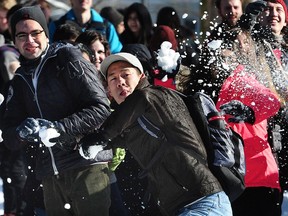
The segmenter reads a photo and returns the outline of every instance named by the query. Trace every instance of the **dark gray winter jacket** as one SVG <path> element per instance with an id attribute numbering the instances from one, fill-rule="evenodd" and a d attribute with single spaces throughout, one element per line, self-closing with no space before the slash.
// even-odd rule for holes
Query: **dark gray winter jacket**
<path id="1" fill-rule="evenodd" d="M 161 210 L 164 215 L 175 215 L 175 212 L 185 205 L 207 195 L 222 191 L 220 184 L 207 167 L 199 157 L 206 159 L 206 153 L 204 145 L 186 106 L 179 96 L 174 92 L 166 88 L 161 87 L 151 86 L 146 78 L 141 80 L 134 92 L 125 99 L 108 118 L 101 128 L 105 138 L 112 139 L 112 144 L 124 143 L 142 168 L 146 168 L 156 153 L 160 148 L 165 147 L 161 157 L 157 160 L 148 173 L 149 184 L 152 195 L 159 205 Z M 142 114 L 164 133 L 169 143 L 167 143 L 155 138 L 146 132 L 139 124 L 137 120 Z"/>
<path id="2" fill-rule="evenodd" d="M 55 146 L 48 148 L 38 143 L 33 145 L 19 141 L 16 134 L 16 127 L 20 125 L 22 121 L 29 117 L 46 119 L 52 121 L 58 121 L 63 124 L 68 134 L 78 137 L 82 137 L 93 129 L 98 129 L 110 113 L 110 109 L 107 97 L 104 89 L 96 74 L 97 72 L 93 65 L 82 58 L 81 52 L 72 45 L 64 44 L 55 44 L 50 46 L 40 59 L 32 60 L 21 59 L 21 66 L 17 71 L 11 85 L 7 99 L 7 108 L 5 112 L 4 121 L 3 136 L 8 148 L 12 150 L 18 149 L 24 146 L 38 146 L 36 170 L 37 177 L 40 179 L 48 175 L 56 174 L 64 170 L 72 169 L 93 163 L 81 157 L 78 150 L 64 151 Z"/>

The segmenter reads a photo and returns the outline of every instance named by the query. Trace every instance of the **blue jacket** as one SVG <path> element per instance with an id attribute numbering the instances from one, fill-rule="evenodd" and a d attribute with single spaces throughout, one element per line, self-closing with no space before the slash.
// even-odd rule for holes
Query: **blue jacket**
<path id="1" fill-rule="evenodd" d="M 96 23 L 104 23 L 104 27 L 106 24 L 107 28 L 103 32 L 101 31 L 102 34 L 106 34 L 106 37 L 109 44 L 111 53 L 113 54 L 119 52 L 122 48 L 122 44 L 120 41 L 117 33 L 114 26 L 109 22 L 104 20 L 94 9 L 91 9 L 91 22 L 87 23 L 82 29 L 82 31 L 84 31 L 95 24 Z M 55 21 L 50 22 L 49 27 L 49 33 L 50 43 L 54 42 L 53 41 L 53 36 L 56 30 L 57 26 L 63 24 L 67 21 L 73 21 L 78 25 L 76 21 L 76 18 L 73 9 L 69 11 L 59 19 Z"/>

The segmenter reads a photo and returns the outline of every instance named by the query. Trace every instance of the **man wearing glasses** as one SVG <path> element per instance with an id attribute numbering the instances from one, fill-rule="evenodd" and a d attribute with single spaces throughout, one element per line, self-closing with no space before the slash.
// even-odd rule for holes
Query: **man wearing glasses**
<path id="1" fill-rule="evenodd" d="M 110 201 L 110 193 L 107 162 L 107 158 L 100 157 L 95 161 L 86 160 L 79 153 L 77 149 L 77 141 L 100 126 L 110 113 L 108 101 L 105 91 L 99 79 L 95 76 L 96 72 L 94 66 L 83 59 L 80 50 L 71 45 L 61 43 L 49 45 L 48 29 L 45 17 L 39 6 L 24 7 L 15 12 L 10 19 L 13 40 L 21 55 L 20 59 L 21 65 L 17 71 L 10 87 L 7 99 L 7 107 L 4 116 L 3 139 L 9 149 L 16 150 L 24 147 L 27 152 L 36 152 L 28 156 L 30 160 L 36 161 L 36 169 L 30 167 L 29 173 L 35 172 L 37 179 L 41 180 L 43 186 L 45 207 L 48 215 L 81 215 L 90 216 L 95 215 L 108 216 Z M 29 192 L 37 190 L 37 186 Z M 27 181 L 29 183 L 29 174 Z"/>

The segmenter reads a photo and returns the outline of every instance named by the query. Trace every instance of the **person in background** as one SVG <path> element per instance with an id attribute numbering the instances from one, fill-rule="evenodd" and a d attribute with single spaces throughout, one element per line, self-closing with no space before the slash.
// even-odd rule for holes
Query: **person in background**
<path id="1" fill-rule="evenodd" d="M 8 11 L 14 6 L 18 3 L 17 2 L 16 0 L 4 0 L 0 1 L 0 34 L 2 34 L 4 36 L 5 40 L 5 44 L 11 44 L 12 42 L 11 36 L 9 30 L 9 22 L 7 16 Z"/>
<path id="2" fill-rule="evenodd" d="M 74 43 L 79 35 L 80 35 L 81 31 L 72 23 L 65 23 L 58 26 L 57 27 L 54 34 L 53 39 L 54 42 L 67 42 Z"/>
<path id="3" fill-rule="evenodd" d="M 288 78 L 287 80 L 288 66 L 288 49 L 287 30 L 288 16 L 286 3 L 282 0 L 267 0 L 263 1 L 259 1 L 253 2 L 247 5 L 243 18 L 244 24 L 247 23 L 247 19 L 251 19 L 249 27 L 253 38 L 263 44 L 267 44 L 267 48 L 264 53 L 269 53 L 272 55 L 266 55 L 269 62 L 275 59 L 278 63 L 276 66 L 272 65 L 271 66 L 275 71 L 273 78 L 273 82 L 282 93 L 282 95 L 285 100 L 285 104 L 276 115 L 269 119 L 269 142 L 272 148 L 274 154 L 277 159 L 279 166 L 279 170 L 281 190 L 281 201 L 283 198 L 283 193 L 288 190 L 288 159 L 287 155 L 288 151 L 288 133 L 286 129 L 288 124 L 287 115 L 288 111 L 287 102 L 287 86 Z M 282 206 L 287 205 L 287 203 L 282 203 Z"/>
<path id="4" fill-rule="evenodd" d="M 221 109 L 226 115 L 226 119 L 232 129 L 241 135 L 244 141 L 244 147 L 246 167 L 245 183 L 246 187 L 243 193 L 236 200 L 232 202 L 233 215 L 237 216 L 248 215 L 246 216 L 259 215 L 271 215 L 280 216 L 280 195 L 279 172 L 277 163 L 273 155 L 268 140 L 268 119 L 277 113 L 283 101 L 283 95 L 272 81 L 273 73 L 270 64 L 277 64 L 276 60 L 268 62 L 266 56 L 265 47 L 261 44 L 253 40 L 249 31 L 240 28 L 236 28 L 229 31 L 224 41 L 216 47 L 213 41 L 207 45 L 211 48 L 211 58 L 207 60 L 212 64 L 209 65 L 213 86 L 211 86 L 215 91 L 216 107 Z"/>
<path id="5" fill-rule="evenodd" d="M 213 175 L 204 161 L 206 160 L 206 151 L 203 143 L 186 106 L 178 94 L 167 88 L 150 85 L 144 74 L 143 68 L 139 60 L 133 54 L 120 52 L 122 53 L 110 55 L 101 63 L 101 71 L 106 75 L 109 92 L 119 106 L 111 114 L 103 124 L 97 133 L 92 134 L 80 140 L 80 145 L 84 148 L 95 145 L 95 140 L 98 144 L 111 145 L 125 145 L 145 172 L 141 173 L 148 178 L 149 184 L 148 190 L 151 194 L 153 199 L 158 205 L 163 215 L 169 215 L 187 216 L 197 212 L 202 214 L 230 216 L 232 212 L 229 199 L 223 191 L 218 181 Z M 165 135 L 165 137 L 157 139 L 142 128 L 139 119 L 140 116 L 145 116 L 146 120 L 154 123 Z M 205 160 L 197 160 L 199 156 Z M 162 155 L 157 159 L 153 156 Z"/>
<path id="6" fill-rule="evenodd" d="M 238 26 L 238 22 L 243 13 L 243 0 L 216 0 L 215 3 L 218 13 L 221 19 L 221 23 L 216 26 L 211 33 L 212 34 L 208 37 L 211 39 L 222 39 L 220 38 L 226 35 L 222 32 L 224 32 L 228 31 L 233 28 Z"/>
<path id="7" fill-rule="evenodd" d="M 168 26 L 173 30 L 178 43 L 178 51 L 180 52 L 182 60 L 182 64 L 191 68 L 195 68 L 198 64 L 199 54 L 200 56 L 200 50 L 197 45 L 194 41 L 194 33 L 189 29 L 182 25 L 181 22 L 180 18 L 175 8 L 169 6 L 165 6 L 160 9 L 157 14 L 157 18 L 156 22 L 157 26 L 163 25 Z"/>
<path id="8" fill-rule="evenodd" d="M 177 61 L 181 61 L 180 55 L 178 47 L 178 43 L 173 30 L 169 26 L 162 25 L 155 27 L 153 36 L 151 38 L 149 45 L 150 50 L 153 54 L 152 55 L 155 61 L 155 69 L 151 75 L 154 79 L 153 80 L 153 85 L 159 85 L 174 89 L 176 89 L 175 77 L 179 69 Z M 176 65 L 171 71 L 170 67 L 169 70 L 162 70 L 163 64 L 169 64 L 173 65 L 176 60 Z M 166 62 L 162 61 L 161 65 L 157 65 L 164 57 Z M 169 44 L 166 48 L 166 45 L 168 41 Z"/>
<path id="9" fill-rule="evenodd" d="M 76 40 L 75 42 L 78 43 L 82 43 L 89 47 L 93 52 L 95 57 L 95 65 L 98 72 L 101 73 L 100 68 L 100 66 L 102 62 L 105 58 L 106 57 L 110 55 L 110 51 L 109 44 L 103 35 L 94 30 L 87 30 L 79 35 Z"/>
<path id="10" fill-rule="evenodd" d="M 113 24 L 118 34 L 118 35 L 122 34 L 125 29 L 124 22 L 124 18 L 122 14 L 116 9 L 113 7 L 108 6 L 103 8 L 102 8 L 100 12 L 100 15 L 105 18 Z"/>
<path id="11" fill-rule="evenodd" d="M 96 212 L 104 216 L 109 216 L 110 198 L 110 189 L 107 162 L 111 159 L 109 151 L 102 149 L 97 152 L 97 161 L 90 161 L 83 158 L 77 148 L 77 140 L 92 132 L 93 128 L 97 129 L 110 114 L 110 109 L 105 90 L 99 79 L 95 75 L 95 68 L 83 58 L 79 49 L 70 44 L 55 43 L 49 46 L 49 32 L 45 16 L 39 6 L 24 7 L 16 11 L 10 19 L 11 34 L 17 48 L 21 54 L 20 59 L 21 66 L 17 70 L 10 86 L 3 121 L 3 139 L 7 141 L 7 148 L 14 150 L 23 148 L 36 150 L 31 158 L 36 164 L 34 172 L 41 183 L 39 187 L 43 186 L 45 209 L 48 216 L 57 215 L 82 215 L 93 216 Z M 32 188 L 29 192 L 30 196 L 36 188 Z M 26 182 L 30 182 L 28 177 Z"/>
<path id="12" fill-rule="evenodd" d="M 52 42 L 53 36 L 57 27 L 62 24 L 69 22 L 71 22 L 77 25 L 79 29 L 83 32 L 89 29 L 93 29 L 97 31 L 105 36 L 109 44 L 111 53 L 117 53 L 122 49 L 122 45 L 120 41 L 117 33 L 113 25 L 109 21 L 102 18 L 98 12 L 92 8 L 92 0 L 83 1 L 75 0 L 71 0 L 72 9 L 56 21 L 52 21 L 49 25 L 50 43 Z"/>
<path id="13" fill-rule="evenodd" d="M 131 4 L 125 11 L 124 20 L 125 31 L 119 36 L 122 43 L 123 44 L 128 44 L 139 43 L 148 46 L 151 37 L 153 33 L 153 27 L 151 15 L 149 11 L 145 5 L 144 4 L 135 2 L 136 3 Z"/>

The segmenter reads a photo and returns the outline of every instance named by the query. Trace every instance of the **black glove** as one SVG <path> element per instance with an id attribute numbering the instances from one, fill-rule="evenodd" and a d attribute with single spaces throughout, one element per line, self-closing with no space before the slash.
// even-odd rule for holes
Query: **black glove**
<path id="1" fill-rule="evenodd" d="M 263 12 L 267 5 L 267 2 L 262 0 L 257 0 L 259 1 L 252 2 L 247 5 L 245 11 L 246 14 L 250 14 L 258 16 L 261 12 Z"/>
<path id="2" fill-rule="evenodd" d="M 36 119 L 32 118 L 28 118 L 22 122 L 16 129 L 16 131 L 20 140 L 24 141 L 33 142 L 37 142 L 39 141 L 39 137 L 38 133 L 40 129 L 40 127 L 39 123 Z"/>
<path id="3" fill-rule="evenodd" d="M 255 115 L 253 109 L 248 106 L 245 105 L 241 102 L 237 100 L 233 100 L 229 102 L 220 106 L 221 111 L 227 114 L 234 116 L 230 118 L 227 120 L 230 122 L 238 123 L 243 121 L 251 124 L 254 124 L 255 120 Z"/>
<path id="4" fill-rule="evenodd" d="M 106 146 L 108 145 L 110 140 L 106 139 L 102 134 L 101 132 L 98 132 L 94 133 L 87 135 L 81 139 L 79 143 L 81 144 L 79 145 L 83 147 L 87 146 L 98 145 Z"/>
<path id="5" fill-rule="evenodd" d="M 67 134 L 64 127 L 61 123 L 56 121 L 52 122 L 45 119 L 37 119 L 41 128 L 42 129 L 46 130 L 51 128 L 55 129 L 58 134 L 56 137 L 53 137 L 48 140 L 49 144 L 45 146 L 51 147 L 54 146 L 50 144 L 56 143 L 54 144 L 59 148 L 63 150 L 68 151 L 75 149 L 77 145 L 77 141 L 75 136 Z"/>
<path id="6" fill-rule="evenodd" d="M 80 150 L 79 148 L 80 155 L 86 159 L 92 159 L 96 161 L 111 161 L 113 157 L 113 152 L 110 145 L 109 144 L 109 140 L 106 139 L 102 134 L 97 132 L 97 133 L 90 134 L 86 136 L 80 140 Z"/>
<path id="7" fill-rule="evenodd" d="M 267 6 L 267 2 L 266 2 L 262 0 L 257 0 L 259 1 L 249 3 L 246 7 L 245 12 L 240 18 L 239 23 L 240 27 L 250 31 L 252 30 L 257 21 L 257 17 L 259 16 L 261 12 L 263 12 L 266 6 Z"/>

